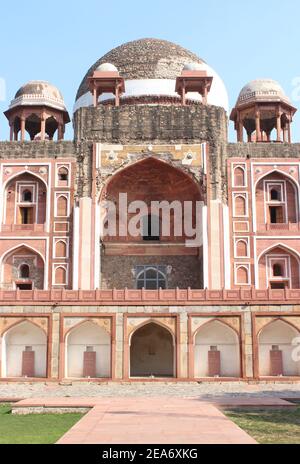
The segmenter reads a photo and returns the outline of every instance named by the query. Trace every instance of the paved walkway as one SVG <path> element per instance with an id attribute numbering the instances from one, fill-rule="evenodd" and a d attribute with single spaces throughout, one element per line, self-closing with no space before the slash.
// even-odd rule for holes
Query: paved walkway
<path id="1" fill-rule="evenodd" d="M 214 405 L 195 398 L 174 398 L 161 397 L 153 398 L 141 397 L 133 398 L 118 397 L 114 398 L 59 398 L 53 399 L 37 398 L 20 401 L 16 407 L 32 407 L 43 406 L 52 407 L 92 406 L 94 407 L 57 442 L 60 444 L 256 444 L 255 440 L 237 426 L 230 420 Z"/>
<path id="2" fill-rule="evenodd" d="M 256 443 L 253 439 L 226 417 L 213 405 L 193 399 L 184 399 L 174 398 L 170 400 L 165 398 L 152 398 L 150 402 L 148 398 L 117 398 L 96 406 L 80 421 L 57 442 L 61 444 L 72 444 L 76 443 L 89 444 L 97 444 L 101 443 L 112 444 L 251 444 Z"/>

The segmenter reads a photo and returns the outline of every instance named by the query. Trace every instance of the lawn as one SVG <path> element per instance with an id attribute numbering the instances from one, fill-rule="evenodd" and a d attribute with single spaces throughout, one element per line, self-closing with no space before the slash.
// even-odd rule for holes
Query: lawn
<path id="1" fill-rule="evenodd" d="M 53 444 L 78 421 L 83 415 L 79 413 L 51 414 L 11 415 L 11 407 L 8 405 L 0 405 L 0 444 Z"/>
<path id="2" fill-rule="evenodd" d="M 239 426 L 260 443 L 263 444 L 300 444 L 300 407 L 288 409 L 266 409 L 260 410 L 256 409 L 244 408 L 234 409 L 225 411 L 225 414 Z"/>

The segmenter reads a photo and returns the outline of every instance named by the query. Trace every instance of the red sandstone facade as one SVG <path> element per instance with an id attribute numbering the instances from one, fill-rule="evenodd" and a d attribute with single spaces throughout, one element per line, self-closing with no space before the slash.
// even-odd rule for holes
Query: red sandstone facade
<path id="1" fill-rule="evenodd" d="M 0 214 L 0 301 L 1 379 L 91 379 L 127 380 L 171 378 L 175 380 L 300 379 L 299 339 L 300 333 L 300 204 L 300 146 L 291 143 L 291 121 L 296 110 L 275 81 L 255 81 L 244 88 L 231 115 L 238 133 L 238 145 L 227 142 L 227 120 L 218 77 L 194 55 L 178 46 L 176 53 L 166 42 L 145 39 L 115 49 L 91 68 L 79 90 L 74 112 L 75 143 L 63 142 L 64 126 L 69 120 L 61 95 L 56 88 L 42 81 L 33 81 L 20 89 L 6 114 L 11 128 L 10 141 L 1 145 L 0 174 L 1 191 Z M 185 231 L 175 234 L 176 213 L 170 209 L 170 233 L 164 234 L 161 212 L 153 215 L 149 205 L 156 201 L 175 202 L 182 211 L 188 202 L 191 206 L 191 225 L 200 231 L 197 242 Z M 127 231 L 135 209 L 125 212 L 121 193 L 129 203 L 141 201 L 147 205 L 140 222 L 140 233 L 134 236 Z M 104 201 L 110 201 L 117 210 L 115 234 L 105 234 Z M 169 67 L 150 69 L 146 54 L 169 60 Z M 134 55 L 141 47 L 145 54 L 145 68 L 135 67 Z M 150 231 L 145 219 L 154 217 L 155 229 Z M 243 131 L 248 134 L 248 143 L 243 143 Z M 52 142 L 56 131 L 59 142 Z"/>

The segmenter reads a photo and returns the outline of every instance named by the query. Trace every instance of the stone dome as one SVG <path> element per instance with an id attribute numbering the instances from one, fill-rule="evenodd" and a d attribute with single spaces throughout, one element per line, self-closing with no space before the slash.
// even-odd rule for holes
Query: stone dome
<path id="1" fill-rule="evenodd" d="M 10 109 L 17 106 L 32 105 L 43 105 L 61 110 L 66 111 L 66 108 L 64 102 L 63 97 L 60 91 L 53 85 L 46 81 L 34 80 L 27 83 L 20 87 L 10 105 Z"/>
<path id="2" fill-rule="evenodd" d="M 118 72 L 118 69 L 113 64 L 109 63 L 101 63 L 96 69 L 96 71 L 103 72 Z"/>
<path id="3" fill-rule="evenodd" d="M 240 106 L 248 103 L 257 101 L 264 102 L 268 102 L 283 101 L 290 104 L 290 99 L 286 96 L 284 91 L 278 82 L 274 80 L 270 79 L 258 79 L 250 82 L 245 86 L 244 86 L 239 95 L 236 106 Z"/>
<path id="4" fill-rule="evenodd" d="M 125 80 L 125 93 L 122 97 L 159 96 L 169 96 L 174 97 L 178 96 L 175 91 L 175 82 L 177 77 L 181 75 L 182 70 L 187 63 L 196 66 L 201 65 L 201 70 L 206 70 L 208 74 L 214 77 L 211 91 L 208 98 L 208 103 L 228 109 L 228 96 L 224 83 L 215 71 L 206 64 L 203 60 L 193 53 L 178 45 L 165 40 L 149 38 L 145 38 L 126 43 L 110 51 L 96 62 L 88 71 L 82 81 L 77 93 L 74 111 L 81 107 L 92 105 L 92 97 L 89 91 L 88 78 L 101 65 L 105 63 L 113 64 L 118 70 L 120 74 Z M 200 94 L 194 94 L 189 97 L 195 100 L 201 100 Z M 112 97 L 102 94 L 101 101 Z"/>

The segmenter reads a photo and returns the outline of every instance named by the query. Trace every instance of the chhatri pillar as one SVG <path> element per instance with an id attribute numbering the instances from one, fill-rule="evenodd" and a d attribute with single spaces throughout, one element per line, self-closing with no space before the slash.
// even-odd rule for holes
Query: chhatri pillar
<path id="1" fill-rule="evenodd" d="M 293 117 L 297 110 L 291 103 L 281 87 L 277 82 L 269 79 L 258 79 L 247 84 L 241 91 L 236 104 L 231 113 L 230 118 L 234 123 L 238 142 L 244 142 L 244 129 L 247 134 L 247 142 L 282 142 L 291 143 L 291 125 Z M 274 132 L 273 141 L 272 134 Z"/>

